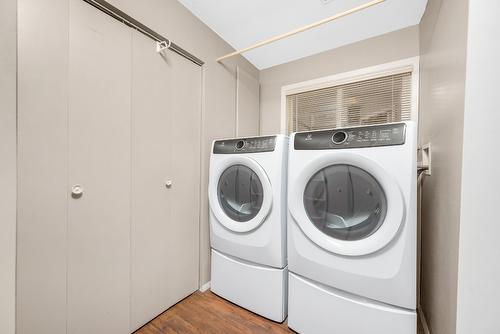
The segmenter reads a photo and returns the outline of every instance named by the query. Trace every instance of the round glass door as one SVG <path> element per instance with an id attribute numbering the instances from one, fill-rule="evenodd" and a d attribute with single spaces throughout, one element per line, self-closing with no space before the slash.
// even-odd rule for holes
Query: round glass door
<path id="1" fill-rule="evenodd" d="M 237 222 L 246 222 L 251 220 L 258 214 L 261 209 L 263 202 L 264 193 L 262 184 L 257 174 L 250 168 L 244 165 L 238 164 L 229 167 L 223 171 L 219 179 L 217 190 L 218 198 L 221 208 L 228 217 Z"/>
<path id="2" fill-rule="evenodd" d="M 381 186 L 372 175 L 360 168 L 346 164 L 329 165 L 321 169 L 310 178 L 306 185 L 303 196 L 304 205 L 307 216 L 317 229 L 332 238 L 348 241 L 360 240 L 368 237 L 377 231 L 383 223 L 387 212 L 387 199 Z"/>

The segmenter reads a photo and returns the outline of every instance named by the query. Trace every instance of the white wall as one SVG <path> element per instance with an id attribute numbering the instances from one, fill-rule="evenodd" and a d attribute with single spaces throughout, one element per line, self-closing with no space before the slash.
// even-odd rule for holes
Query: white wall
<path id="1" fill-rule="evenodd" d="M 15 320 L 15 252 L 16 230 L 16 98 L 16 52 L 17 45 L 16 26 L 16 8 L 17 4 L 16 0 L 1 0 L 0 5 L 0 191 L 0 326 L 0 334 L 14 334 Z"/>
<path id="2" fill-rule="evenodd" d="M 500 334 L 500 245 L 499 241 L 500 231 L 500 219 L 498 213 L 500 202 L 500 149 L 499 144 L 500 108 L 498 101 L 500 90 L 498 83 L 500 75 L 499 65 L 500 55 L 500 22 L 498 18 L 500 11 L 500 2 L 496 0 L 470 0 L 469 5 L 469 29 L 468 33 L 464 130 L 461 209 L 459 262 L 458 267 L 458 301 L 456 334 L 478 333 L 485 334 Z"/>

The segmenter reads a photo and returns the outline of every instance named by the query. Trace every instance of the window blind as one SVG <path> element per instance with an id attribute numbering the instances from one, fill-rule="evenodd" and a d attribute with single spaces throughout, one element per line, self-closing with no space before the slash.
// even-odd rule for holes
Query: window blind
<path id="1" fill-rule="evenodd" d="M 288 132 L 307 131 L 349 126 L 376 124 L 409 120 L 411 119 L 411 72 L 403 73 L 329 87 L 286 96 L 288 124 Z"/>

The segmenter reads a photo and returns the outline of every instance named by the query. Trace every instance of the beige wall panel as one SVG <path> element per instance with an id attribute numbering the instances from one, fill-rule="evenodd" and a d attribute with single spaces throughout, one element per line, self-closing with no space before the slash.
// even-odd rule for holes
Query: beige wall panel
<path id="1" fill-rule="evenodd" d="M 237 106 L 236 104 L 237 112 L 237 122 L 236 126 L 237 130 L 237 136 L 241 137 L 250 136 L 255 136 L 259 135 L 260 129 L 260 100 L 259 96 L 260 86 L 258 79 L 240 67 L 238 65 L 237 70 Z"/>
<path id="2" fill-rule="evenodd" d="M 235 125 L 236 121 L 235 93 L 236 89 L 235 73 L 228 68 L 212 63 L 205 66 L 203 74 L 204 84 L 203 90 L 204 98 L 204 102 L 202 118 L 202 137 L 201 146 L 202 150 L 201 159 L 201 187 L 200 194 L 201 198 L 200 207 L 200 218 L 201 222 L 200 229 L 200 282 L 203 284 L 210 281 L 210 252 L 209 227 L 208 180 L 211 148 L 213 139 L 234 137 L 236 133 Z"/>
<path id="3" fill-rule="evenodd" d="M 68 0 L 19 0 L 19 59 L 19 84 L 19 173 L 17 291 L 17 334 L 55 334 L 66 333 L 66 227 L 68 190 L 67 183 L 67 159 L 68 57 Z"/>
<path id="4" fill-rule="evenodd" d="M 0 333 L 14 334 L 15 328 L 15 285 L 16 221 L 16 110 L 17 105 L 16 101 L 17 81 L 16 75 L 17 47 L 17 0 L 1 0 L 0 5 L 0 127 L 0 156 L 2 160 L 0 164 L 0 211 Z"/>
<path id="5" fill-rule="evenodd" d="M 419 140 L 421 144 L 431 142 L 433 151 L 432 164 L 432 176 L 425 179 L 423 189 L 422 216 L 422 271 L 421 304 L 432 333 L 447 334 L 455 333 L 457 293 L 457 272 L 461 182 L 465 76 L 467 32 L 467 0 L 452 0 L 434 1 L 430 0 L 420 26 L 421 43 L 420 86 L 420 111 Z"/>
<path id="6" fill-rule="evenodd" d="M 350 71 L 407 58 L 418 56 L 419 52 L 418 25 L 392 32 L 304 58 L 263 70 L 260 74 L 260 128 L 263 135 L 279 133 L 281 122 L 281 87 L 287 85 Z"/>
<path id="7" fill-rule="evenodd" d="M 70 0 L 69 97 L 69 185 L 81 184 L 85 190 L 82 197 L 69 199 L 68 214 L 68 334 L 105 333 L 125 333 L 129 331 L 130 221 L 130 137 L 131 47 L 132 30 L 80 0 Z"/>

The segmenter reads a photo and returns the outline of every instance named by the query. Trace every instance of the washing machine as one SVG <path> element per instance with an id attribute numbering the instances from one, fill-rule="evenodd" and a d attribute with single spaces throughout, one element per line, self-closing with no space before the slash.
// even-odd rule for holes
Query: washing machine
<path id="1" fill-rule="evenodd" d="M 277 322 L 282 322 L 287 314 L 287 277 L 286 242 L 286 198 L 288 137 L 282 135 L 219 140 L 213 142 L 210 164 L 209 183 L 211 262 L 211 291 L 218 295 L 253 312 Z"/>
<path id="2" fill-rule="evenodd" d="M 416 304 L 416 242 L 417 238 L 416 191 L 416 128 L 413 122 L 296 133 L 290 137 L 288 180 L 288 214 L 289 326 L 300 333 L 309 334 L 333 333 L 352 334 L 415 334 L 417 325 Z"/>

